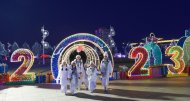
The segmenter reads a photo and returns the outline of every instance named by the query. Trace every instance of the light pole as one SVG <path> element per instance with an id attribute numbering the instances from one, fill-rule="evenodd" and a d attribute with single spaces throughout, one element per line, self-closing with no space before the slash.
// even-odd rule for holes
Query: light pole
<path id="1" fill-rule="evenodd" d="M 43 60 L 43 64 L 45 64 L 45 60 L 43 54 L 44 56 L 45 50 L 45 49 L 49 48 L 49 43 L 45 41 L 46 37 L 50 34 L 49 33 L 48 31 L 44 29 L 44 25 L 41 29 L 42 35 L 42 39 L 41 43 L 43 47 L 43 52 L 42 56 Z"/>

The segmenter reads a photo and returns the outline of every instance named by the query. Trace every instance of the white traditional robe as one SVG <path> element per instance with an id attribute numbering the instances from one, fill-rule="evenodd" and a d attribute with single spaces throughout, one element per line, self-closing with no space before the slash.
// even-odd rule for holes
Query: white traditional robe
<path id="1" fill-rule="evenodd" d="M 109 79 L 111 72 L 112 74 L 113 69 L 112 64 L 110 60 L 107 60 L 107 61 L 103 59 L 101 62 L 100 69 L 100 70 L 102 74 L 102 86 L 103 86 L 106 91 L 107 89 L 108 84 L 109 86 Z"/>
<path id="2" fill-rule="evenodd" d="M 96 68 L 95 66 L 95 68 L 91 67 L 87 68 L 86 74 L 87 72 L 89 85 L 88 87 L 89 91 L 93 92 L 95 90 L 96 86 L 97 75 L 99 74 L 99 73 Z"/>
<path id="3" fill-rule="evenodd" d="M 82 84 L 82 82 L 85 82 L 85 77 L 84 76 L 85 72 L 83 64 L 83 61 L 82 60 L 78 60 L 76 59 L 74 60 L 76 64 L 77 70 L 78 76 L 77 74 L 78 78 L 80 77 L 80 79 L 78 79 L 77 80 L 78 89 L 79 91 Z"/>
<path id="4" fill-rule="evenodd" d="M 86 67 L 83 77 L 84 75 L 84 81 L 83 81 L 85 85 L 86 89 L 88 89 L 89 81 L 88 80 L 87 69 Z"/>
<path id="5" fill-rule="evenodd" d="M 60 80 L 61 90 L 63 92 L 66 94 L 67 90 L 68 79 L 66 78 L 68 78 L 68 74 L 69 68 L 68 66 L 62 66 L 59 71 L 57 79 Z"/>
<path id="6" fill-rule="evenodd" d="M 75 68 L 71 66 L 70 65 L 68 76 L 69 79 L 71 79 L 70 84 L 70 90 L 71 94 L 74 94 L 76 90 L 77 82 L 77 76 L 78 78 L 77 74 L 78 76 L 76 66 Z"/>

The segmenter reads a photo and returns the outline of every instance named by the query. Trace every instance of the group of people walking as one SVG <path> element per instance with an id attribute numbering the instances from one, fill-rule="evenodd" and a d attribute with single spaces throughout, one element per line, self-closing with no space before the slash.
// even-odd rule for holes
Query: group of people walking
<path id="1" fill-rule="evenodd" d="M 97 66 L 91 61 L 89 65 L 85 64 L 84 65 L 80 55 L 77 55 L 75 60 L 72 61 L 70 65 L 65 62 L 67 61 L 63 61 L 59 70 L 59 71 L 58 75 L 57 80 L 60 80 L 61 90 L 66 96 L 67 94 L 67 85 L 70 85 L 70 92 L 73 96 L 76 92 L 76 90 L 80 90 L 82 84 L 84 84 L 86 88 L 86 90 L 89 90 L 92 94 L 96 88 L 96 81 L 99 74 L 101 76 L 101 80 L 103 88 L 105 93 L 107 93 L 109 81 L 109 78 L 113 70 L 111 61 L 109 59 L 107 52 L 106 53 L 105 51 L 103 60 L 102 60 L 100 65 L 100 69 L 98 70 Z"/>

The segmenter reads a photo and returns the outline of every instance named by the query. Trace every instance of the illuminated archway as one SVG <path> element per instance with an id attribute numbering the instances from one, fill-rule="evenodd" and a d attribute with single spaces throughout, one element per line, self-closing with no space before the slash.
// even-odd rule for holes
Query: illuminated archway
<path id="1" fill-rule="evenodd" d="M 85 49 L 83 50 L 86 55 L 87 55 L 87 57 L 86 61 L 87 59 L 86 63 L 89 64 L 91 60 L 92 61 L 97 65 L 95 66 L 98 66 L 99 68 L 100 63 L 100 59 L 97 52 L 95 51 L 97 50 L 92 49 L 94 48 L 86 44 L 75 44 L 73 45 L 67 49 L 63 52 L 62 51 L 63 54 L 61 58 L 59 59 L 60 63 L 59 61 L 60 64 L 62 60 L 66 59 L 67 63 L 71 63 L 70 62 L 69 56 L 71 55 L 71 52 L 72 54 L 75 50 L 76 52 L 77 46 L 83 45 L 81 46 L 84 46 Z"/>
<path id="2" fill-rule="evenodd" d="M 56 79 L 58 75 L 59 65 L 60 60 L 62 56 L 68 47 L 73 46 L 71 45 L 77 42 L 88 42 L 92 44 L 100 50 L 102 54 L 106 51 L 107 53 L 108 51 L 108 54 L 112 62 L 114 68 L 114 62 L 113 57 L 111 51 L 108 46 L 103 40 L 96 36 L 88 33 L 77 33 L 79 34 L 75 34 L 68 37 L 64 39 L 58 44 L 53 53 L 51 60 L 51 69 L 53 76 L 54 79 Z M 91 51 L 90 53 L 95 53 Z"/>

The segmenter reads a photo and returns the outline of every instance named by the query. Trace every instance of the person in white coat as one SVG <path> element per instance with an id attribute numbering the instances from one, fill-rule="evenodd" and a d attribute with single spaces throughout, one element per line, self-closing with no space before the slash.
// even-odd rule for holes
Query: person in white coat
<path id="1" fill-rule="evenodd" d="M 77 80 L 77 76 L 78 78 L 77 74 L 78 76 L 77 71 L 76 64 L 74 60 L 73 62 L 72 60 L 71 65 L 69 69 L 68 79 L 70 82 L 70 91 L 72 95 L 74 95 L 76 90 Z"/>
<path id="2" fill-rule="evenodd" d="M 104 53 L 104 57 L 102 61 L 101 60 L 100 69 L 102 77 L 102 85 L 105 93 L 109 93 L 106 91 L 108 90 L 109 80 L 110 75 L 111 76 L 113 69 L 111 61 L 109 59 L 108 54 L 107 52 Z"/>
<path id="3" fill-rule="evenodd" d="M 77 55 L 75 60 L 74 60 L 76 64 L 78 76 L 77 79 L 78 77 L 77 82 L 77 87 L 79 91 L 81 87 L 81 86 L 85 79 L 84 78 L 84 69 L 83 62 L 80 55 Z"/>
<path id="4" fill-rule="evenodd" d="M 61 65 L 61 69 L 60 67 L 58 75 L 57 80 L 60 80 L 61 90 L 61 92 L 65 94 L 66 95 L 67 95 L 67 91 L 68 77 L 68 73 L 69 69 L 67 64 L 64 60 Z"/>
<path id="5" fill-rule="evenodd" d="M 89 66 L 86 64 L 84 64 L 84 72 L 85 70 L 83 77 L 84 75 L 84 81 L 83 82 L 85 86 L 86 90 L 88 90 L 88 85 L 89 85 L 87 72 L 86 72 Z"/>
<path id="6" fill-rule="evenodd" d="M 88 76 L 88 80 L 89 84 L 88 88 L 91 93 L 93 93 L 94 89 L 95 91 L 96 85 L 97 76 L 99 73 L 97 69 L 97 68 L 93 62 L 90 62 L 90 67 L 86 69 L 88 70 L 86 72 Z"/>

